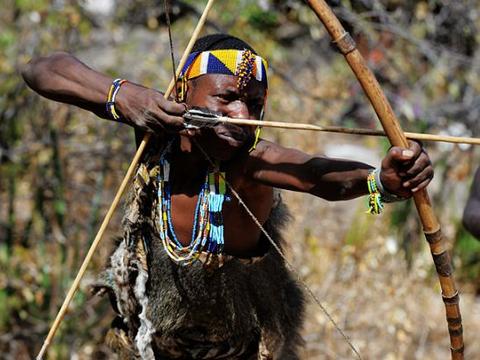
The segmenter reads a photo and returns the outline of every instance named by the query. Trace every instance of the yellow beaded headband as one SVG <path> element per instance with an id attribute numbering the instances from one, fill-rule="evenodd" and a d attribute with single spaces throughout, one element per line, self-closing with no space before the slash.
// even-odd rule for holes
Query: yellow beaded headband
<path id="1" fill-rule="evenodd" d="M 262 82 L 267 89 L 267 80 L 266 71 L 268 66 L 265 60 L 248 49 L 244 50 L 225 49 L 223 50 L 215 50 L 191 53 L 186 62 L 180 75 L 180 79 L 185 80 L 189 80 L 204 74 L 219 74 L 234 75 L 239 77 L 238 83 L 239 89 L 247 85 L 251 78 L 255 78 L 256 80 Z"/>

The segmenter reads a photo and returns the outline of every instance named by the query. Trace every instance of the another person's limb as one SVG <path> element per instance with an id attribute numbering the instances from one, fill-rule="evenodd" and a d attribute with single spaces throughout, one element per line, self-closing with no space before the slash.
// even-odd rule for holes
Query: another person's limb
<path id="1" fill-rule="evenodd" d="M 50 56 L 33 59 L 22 69 L 22 75 L 27 84 L 36 92 L 50 99 L 74 105 L 90 111 L 102 118 L 112 119 L 106 110 L 107 95 L 114 79 L 90 68 L 68 53 L 56 53 Z M 185 105 L 166 100 L 161 92 L 127 81 L 121 87 L 116 98 L 115 105 L 116 110 L 120 115 L 119 121 L 124 122 L 141 130 L 156 132 L 182 130 L 183 126 L 183 119 L 180 115 L 185 112 Z"/>
<path id="2" fill-rule="evenodd" d="M 476 171 L 473 182 L 471 188 L 470 193 L 463 215 L 463 223 L 466 229 L 473 235 L 480 240 L 480 166 Z"/>
<path id="3" fill-rule="evenodd" d="M 250 154 L 250 158 L 247 162 L 247 174 L 252 178 L 267 185 L 297 191 L 306 192 L 331 201 L 340 200 L 346 200 L 368 194 L 367 177 L 374 167 L 360 162 L 308 155 L 298 150 L 284 148 L 279 145 L 265 141 L 261 141 L 256 149 Z M 433 169 L 429 157 L 418 143 L 411 141 L 408 149 L 403 149 L 396 147 L 391 148 L 382 162 L 380 177 L 383 186 L 388 192 L 403 198 L 411 197 L 413 193 L 426 187 L 433 177 Z"/>

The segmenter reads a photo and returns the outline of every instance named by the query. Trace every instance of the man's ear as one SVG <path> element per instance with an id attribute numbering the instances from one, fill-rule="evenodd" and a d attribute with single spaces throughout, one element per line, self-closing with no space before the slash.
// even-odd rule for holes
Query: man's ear
<path id="1" fill-rule="evenodd" d="M 183 81 L 184 80 L 181 79 L 177 80 L 175 88 L 176 100 L 177 98 L 179 102 L 183 102 L 185 98 L 185 95 L 183 89 L 183 84 L 182 86 Z"/>
<path id="2" fill-rule="evenodd" d="M 182 79 L 177 81 L 177 88 L 176 86 L 178 96 L 178 100 L 181 102 L 185 102 L 187 97 L 187 92 L 188 94 L 189 87 L 193 85 L 193 81 L 189 81 L 184 78 Z M 190 85 L 188 84 L 191 83 Z"/>

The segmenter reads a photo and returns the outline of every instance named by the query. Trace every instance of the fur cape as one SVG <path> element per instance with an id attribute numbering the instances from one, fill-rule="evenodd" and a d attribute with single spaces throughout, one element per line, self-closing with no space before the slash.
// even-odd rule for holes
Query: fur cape
<path id="1" fill-rule="evenodd" d="M 270 246 L 263 257 L 248 260 L 231 257 L 222 267 L 206 267 L 199 260 L 188 266 L 177 265 L 165 254 L 157 229 L 157 157 L 149 153 L 139 166 L 127 201 L 125 217 L 123 221 L 124 235 L 111 256 L 107 269 L 103 273 L 95 289 L 108 293 L 113 307 L 118 314 L 107 337 L 108 344 L 124 359 L 276 359 L 289 360 L 298 359 L 298 350 L 303 342 L 299 334 L 304 314 L 304 295 L 275 249 Z M 275 204 L 264 227 L 280 248 L 283 244 L 281 231 L 291 217 L 277 192 Z"/>

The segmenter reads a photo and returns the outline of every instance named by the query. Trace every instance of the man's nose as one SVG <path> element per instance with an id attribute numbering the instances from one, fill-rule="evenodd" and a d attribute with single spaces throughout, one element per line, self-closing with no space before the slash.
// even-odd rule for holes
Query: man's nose
<path id="1" fill-rule="evenodd" d="M 232 102 L 229 107 L 229 111 L 228 115 L 229 117 L 245 119 L 249 119 L 251 115 L 247 105 L 246 103 L 240 100 L 235 100 L 237 101 Z"/>

